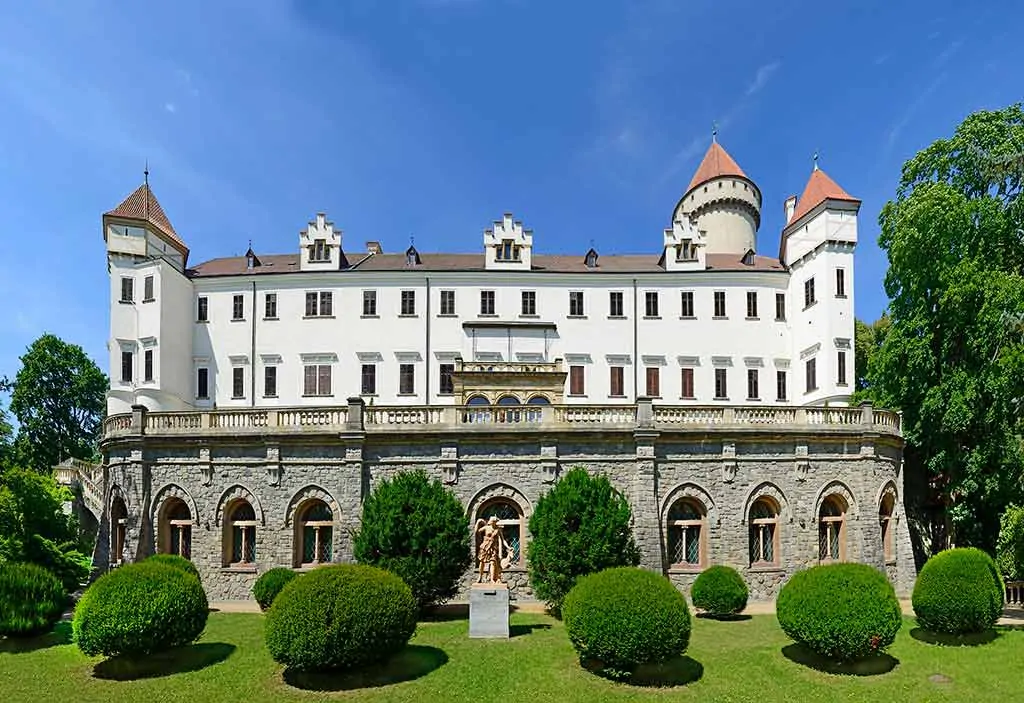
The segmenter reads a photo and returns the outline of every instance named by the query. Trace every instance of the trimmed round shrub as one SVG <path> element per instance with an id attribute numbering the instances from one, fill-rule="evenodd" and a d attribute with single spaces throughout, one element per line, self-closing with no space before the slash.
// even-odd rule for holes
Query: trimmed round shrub
<path id="1" fill-rule="evenodd" d="M 0 637 L 29 637 L 49 632 L 60 619 L 67 601 L 67 596 L 59 579 L 47 570 L 34 563 L 0 563 Z"/>
<path id="2" fill-rule="evenodd" d="M 263 611 L 267 610 L 284 587 L 298 575 L 295 571 L 284 567 L 276 567 L 262 574 L 255 583 L 252 589 L 253 596 Z"/>
<path id="3" fill-rule="evenodd" d="M 737 614 L 746 607 L 749 593 L 747 585 L 740 574 L 730 566 L 716 565 L 705 570 L 698 575 L 691 589 L 691 598 L 695 607 L 712 616 L 725 616 Z"/>
<path id="4" fill-rule="evenodd" d="M 431 480 L 423 470 L 398 473 L 394 478 L 381 481 L 364 502 L 360 527 L 353 541 L 354 556 L 359 563 L 378 567 L 396 574 L 408 584 L 421 609 L 443 602 L 457 594 L 459 583 L 471 561 L 468 523 L 465 510 L 457 496 L 437 479 Z"/>
<path id="5" fill-rule="evenodd" d="M 267 647 L 274 660 L 295 671 L 324 671 L 348 669 L 388 659 L 406 646 L 416 629 L 418 610 L 417 603 L 409 586 L 395 574 L 371 566 L 354 564 L 339 564 L 320 567 L 289 582 L 277 596 L 266 615 L 265 634 Z"/>
<path id="6" fill-rule="evenodd" d="M 189 560 L 176 554 L 155 554 L 145 559 L 146 562 L 163 564 L 177 568 L 193 575 L 199 579 L 199 573 L 197 567 Z"/>
<path id="7" fill-rule="evenodd" d="M 781 590 L 776 601 L 777 618 L 781 627 L 789 637 L 820 655 L 841 662 L 849 662 L 880 652 L 892 644 L 902 624 L 901 609 L 893 588 L 883 573 L 867 564 L 841 563 L 817 566 L 795 573 Z"/>
<path id="8" fill-rule="evenodd" d="M 691 628 L 690 616 L 685 598 L 665 576 L 633 567 L 616 567 L 579 578 L 564 600 L 561 611 L 567 632 L 584 665 L 597 669 L 610 678 L 627 678 L 641 665 L 661 662 L 683 654 L 689 643 Z"/>
<path id="9" fill-rule="evenodd" d="M 203 633 L 208 615 L 208 601 L 199 580 L 182 569 L 149 560 L 120 567 L 100 577 L 85 592 L 76 607 L 72 624 L 74 637 L 82 652 L 91 656 L 96 655 L 138 657 L 192 643 Z"/>
<path id="10" fill-rule="evenodd" d="M 530 583 L 539 599 L 545 601 L 554 613 L 559 613 L 563 599 L 581 576 L 616 567 L 639 565 L 640 554 L 632 535 L 630 505 L 624 496 L 614 489 L 607 476 L 590 474 L 584 467 L 574 467 L 538 500 L 529 521 L 529 528 L 532 538 L 528 546 L 528 566 Z"/>
<path id="11" fill-rule="evenodd" d="M 1003 612 L 1004 600 L 1003 585 L 993 559 L 987 553 L 975 548 L 956 548 L 939 552 L 928 560 L 917 577 L 912 597 L 913 608 L 919 625 L 926 630 L 937 633 L 957 635 L 987 631 L 994 625 Z"/>

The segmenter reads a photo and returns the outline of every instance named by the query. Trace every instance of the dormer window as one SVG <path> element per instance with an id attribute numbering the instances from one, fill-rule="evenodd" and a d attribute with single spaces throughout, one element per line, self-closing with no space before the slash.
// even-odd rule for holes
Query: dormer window
<path id="1" fill-rule="evenodd" d="M 309 247 L 309 260 L 312 262 L 330 262 L 330 248 L 325 239 L 316 239 Z"/>
<path id="2" fill-rule="evenodd" d="M 496 259 L 503 261 L 520 261 L 520 247 L 514 244 L 514 241 L 510 239 L 504 239 L 498 247 Z"/>
<path id="3" fill-rule="evenodd" d="M 683 239 L 681 243 L 677 245 L 677 261 L 692 261 L 697 259 L 696 248 L 692 239 Z"/>
<path id="4" fill-rule="evenodd" d="M 419 255 L 417 250 L 411 245 L 406 252 L 406 266 L 415 266 L 421 263 Z"/>
<path id="5" fill-rule="evenodd" d="M 592 269 L 597 267 L 598 255 L 594 249 L 590 249 L 585 257 L 585 265 L 588 269 Z"/>

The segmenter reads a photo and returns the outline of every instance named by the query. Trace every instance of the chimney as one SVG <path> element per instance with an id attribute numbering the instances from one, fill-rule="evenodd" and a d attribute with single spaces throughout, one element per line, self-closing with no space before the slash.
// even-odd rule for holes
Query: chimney
<path id="1" fill-rule="evenodd" d="M 784 207 L 785 211 L 785 220 L 786 224 L 789 224 L 794 214 L 797 201 L 797 196 L 793 195 L 786 199 Z"/>
<path id="2" fill-rule="evenodd" d="M 380 243 L 377 241 L 367 241 L 366 246 L 367 252 L 371 254 L 382 254 L 382 249 Z"/>

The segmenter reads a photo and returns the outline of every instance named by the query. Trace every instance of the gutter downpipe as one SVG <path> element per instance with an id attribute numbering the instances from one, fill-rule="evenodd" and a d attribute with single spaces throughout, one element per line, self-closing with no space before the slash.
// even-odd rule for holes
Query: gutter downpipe
<path id="1" fill-rule="evenodd" d="M 430 391 L 430 380 L 431 376 L 430 367 L 430 342 L 431 298 L 430 278 L 426 275 L 425 279 L 426 283 L 425 329 L 425 405 L 429 406 L 431 404 Z"/>
<path id="2" fill-rule="evenodd" d="M 638 401 L 638 378 L 639 368 L 638 345 L 638 323 L 637 278 L 632 278 L 633 312 L 633 335 L 634 339 L 633 352 L 634 384 L 634 406 Z"/>
<path id="3" fill-rule="evenodd" d="M 257 313 L 256 292 L 256 283 L 254 278 L 251 283 L 252 299 L 252 314 L 251 337 L 250 372 L 251 380 L 251 401 L 250 406 L 255 408 L 256 392 L 256 368 L 255 359 L 256 337 L 256 317 Z"/>

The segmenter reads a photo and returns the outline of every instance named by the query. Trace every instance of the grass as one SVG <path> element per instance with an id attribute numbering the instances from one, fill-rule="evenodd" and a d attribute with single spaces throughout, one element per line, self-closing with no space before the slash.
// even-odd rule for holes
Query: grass
<path id="1" fill-rule="evenodd" d="M 33 643 L 0 642 L 0 702 L 71 700 L 87 703 L 229 701 L 233 702 L 348 700 L 474 702 L 482 700 L 565 701 L 750 701 L 754 700 L 875 701 L 1010 701 L 1019 697 L 1024 646 L 1023 630 L 1000 629 L 995 639 L 983 645 L 953 647 L 925 643 L 910 635 L 915 623 L 908 618 L 889 654 L 896 664 L 889 672 L 871 676 L 836 675 L 812 668 L 816 663 L 794 649 L 770 614 L 732 622 L 697 618 L 687 657 L 648 676 L 661 680 L 694 680 L 684 685 L 657 689 L 612 683 L 582 669 L 560 622 L 540 614 L 514 613 L 510 641 L 468 640 L 468 621 L 461 619 L 422 623 L 410 647 L 390 666 L 339 677 L 286 677 L 263 647 L 263 615 L 212 613 L 200 644 L 150 660 L 140 672 L 129 663 L 83 656 L 70 641 L 70 629 L 65 622 L 52 634 Z"/>

